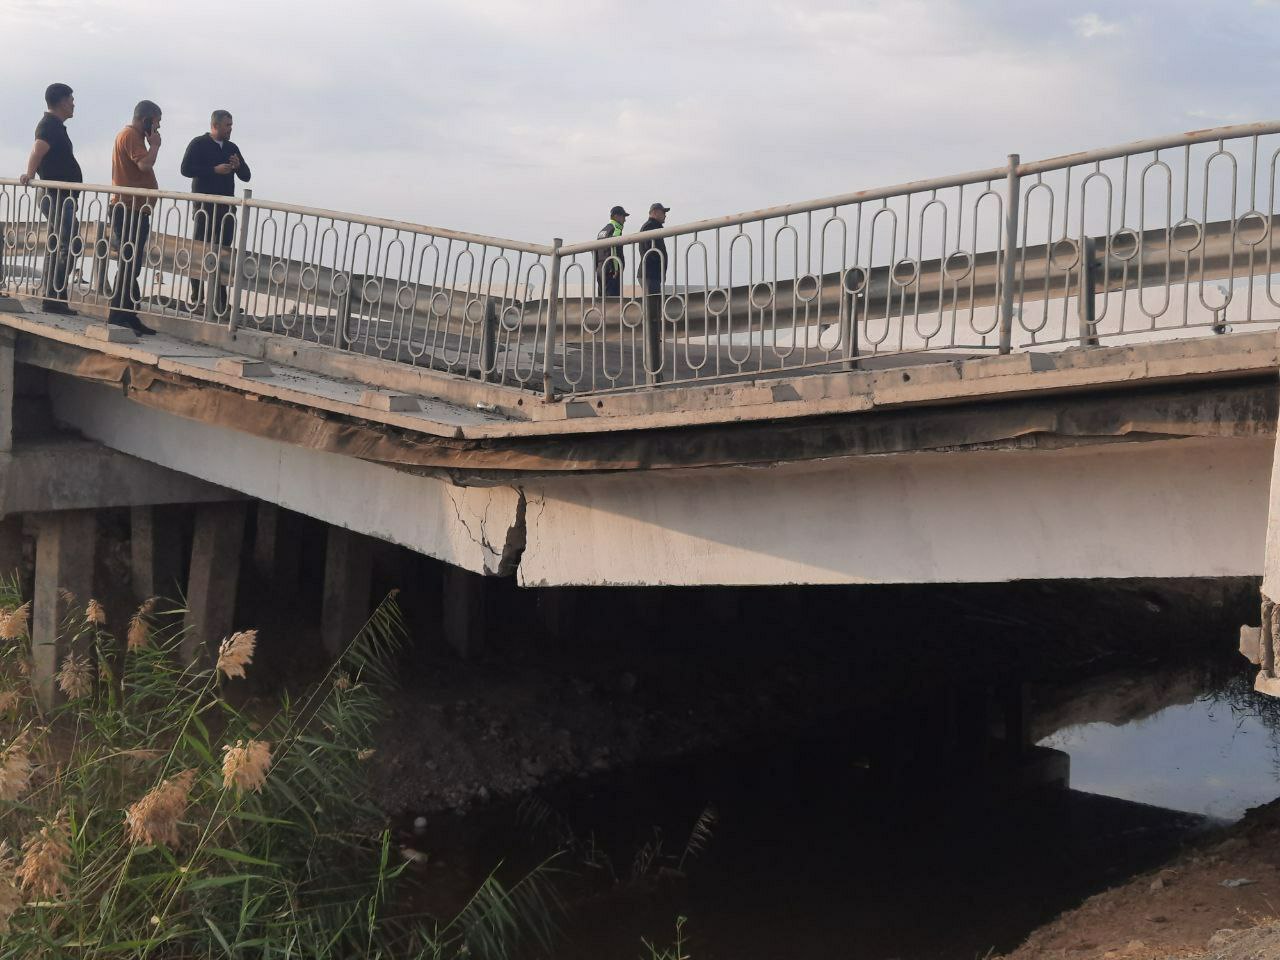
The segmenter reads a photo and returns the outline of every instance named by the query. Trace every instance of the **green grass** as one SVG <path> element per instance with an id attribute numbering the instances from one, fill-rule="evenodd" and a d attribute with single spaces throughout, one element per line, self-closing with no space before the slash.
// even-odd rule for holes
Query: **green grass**
<path id="1" fill-rule="evenodd" d="M 64 637 L 91 660 L 95 678 L 91 692 L 44 715 L 38 710 L 23 672 L 32 652 L 26 635 L 4 641 L 0 654 L 0 688 L 18 692 L 17 705 L 8 718 L 6 749 L 26 751 L 35 764 L 30 787 L 16 801 L 0 801 L 0 836 L 15 855 L 0 870 L 0 894 L 14 889 L 22 847 L 45 822 L 65 831 L 69 852 L 65 866 L 66 890 L 47 897 L 27 888 L 0 942 L 0 960 L 24 958 L 333 958 L 504 958 L 531 947 L 549 952 L 558 903 L 545 865 L 509 887 L 490 875 L 463 910 L 452 916 L 406 915 L 397 892 L 405 866 L 379 812 L 366 798 L 368 754 L 385 713 L 382 695 L 394 685 L 396 658 L 406 632 L 394 594 L 380 605 L 328 675 L 297 697 L 283 697 L 273 711 L 252 713 L 230 702 L 226 681 L 211 664 L 183 665 L 177 655 L 182 633 L 180 610 L 150 613 L 150 643 L 128 651 L 71 602 L 63 620 Z M 185 770 L 196 771 L 174 846 L 131 844 L 123 812 L 150 791 Z M 273 757 L 261 789 L 240 791 L 223 783 L 223 749 L 242 740 L 266 741 Z M 0 583 L 0 609 L 13 610 L 19 601 L 13 582 Z"/>

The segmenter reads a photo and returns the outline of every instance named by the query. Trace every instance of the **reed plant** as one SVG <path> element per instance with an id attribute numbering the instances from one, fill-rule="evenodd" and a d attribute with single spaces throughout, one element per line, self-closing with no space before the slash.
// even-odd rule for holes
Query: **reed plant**
<path id="1" fill-rule="evenodd" d="M 0 584 L 0 958 L 296 958 L 302 960 L 368 958 L 504 958 L 526 948 L 549 950 L 557 904 L 546 865 L 507 887 L 491 874 L 460 913 L 444 918 L 410 910 L 399 890 L 405 869 L 382 816 L 368 799 L 369 768 L 405 629 L 394 594 L 383 601 L 328 674 L 298 695 L 282 695 L 267 708 L 229 695 L 251 669 L 258 637 L 251 630 L 228 637 L 209 661 L 185 666 L 179 657 L 183 612 L 150 600 L 120 625 L 123 643 L 111 631 L 110 613 L 93 599 L 62 596 L 60 616 L 67 655 L 56 668 L 61 705 L 42 713 L 30 687 L 33 659 L 45 653 L 29 642 L 30 611 L 11 581 Z"/>

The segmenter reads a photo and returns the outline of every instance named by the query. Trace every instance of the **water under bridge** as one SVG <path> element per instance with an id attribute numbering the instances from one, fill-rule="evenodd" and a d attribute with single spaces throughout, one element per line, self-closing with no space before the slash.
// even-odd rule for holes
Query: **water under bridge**
<path id="1" fill-rule="evenodd" d="M 1264 596 L 1280 596 L 1280 515 L 1272 510 L 1280 355 L 1276 171 L 1280 122 L 1188 133 L 1029 163 L 1013 155 L 999 167 L 668 227 L 611 241 L 528 243 L 262 200 L 0 179 L 0 562 L 11 569 L 34 540 L 36 669 L 47 679 L 58 656 L 57 591 L 91 592 L 95 511 L 130 507 L 135 586 L 147 594 L 174 558 L 165 505 L 196 505 L 187 590 L 193 628 L 215 640 L 229 629 L 248 513 L 256 510 L 257 554 L 288 552 L 288 513 L 325 522 L 325 632 L 334 644 L 368 612 L 370 550 L 381 540 L 444 563 L 447 630 L 461 647 L 484 604 L 486 578 L 515 577 L 521 587 L 985 582 L 1023 579 L 1264 576 Z M 160 333 L 143 339 L 105 323 L 114 275 L 130 264 L 140 273 L 140 315 Z M 150 237 L 113 236 L 112 192 L 150 208 Z M 63 278 L 74 317 L 44 310 L 49 278 Z M 1269 616 L 1251 651 L 1274 678 Z M 619 270 L 619 286 L 606 295 L 597 279 L 602 263 Z M 200 217 L 222 217 L 224 229 L 196 231 Z"/>

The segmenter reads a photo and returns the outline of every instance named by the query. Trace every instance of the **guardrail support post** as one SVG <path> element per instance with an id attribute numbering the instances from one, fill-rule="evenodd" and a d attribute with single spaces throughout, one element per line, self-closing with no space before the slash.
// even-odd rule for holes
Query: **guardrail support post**
<path id="1" fill-rule="evenodd" d="M 1009 154 L 1008 159 L 1008 169 L 1006 182 L 1004 257 L 1002 276 L 999 327 L 999 354 L 1011 353 L 1014 312 L 1014 287 L 1020 199 L 1020 180 L 1018 170 L 1020 159 L 1019 154 Z"/>
<path id="2" fill-rule="evenodd" d="M 237 246 L 234 252 L 231 289 L 229 299 L 231 305 L 228 326 L 229 331 L 233 332 L 237 330 L 241 314 L 241 296 L 243 289 L 243 268 L 247 241 L 249 209 L 248 203 L 252 198 L 252 188 L 245 188 L 240 208 L 241 215 L 238 230 Z"/>
<path id="3" fill-rule="evenodd" d="M 498 330 L 498 316 L 497 309 L 491 292 L 486 299 L 481 335 L 480 380 L 484 382 L 489 382 L 491 374 L 496 373 L 496 361 Z"/>
<path id="4" fill-rule="evenodd" d="M 1096 244 L 1094 238 L 1086 237 L 1083 243 L 1081 253 L 1079 302 L 1080 346 L 1097 346 L 1099 342 L 1096 329 L 1096 296 L 1098 280 L 1098 270 L 1096 260 Z"/>
<path id="5" fill-rule="evenodd" d="M 548 308 L 544 352 L 543 394 L 546 401 L 551 401 L 555 399 L 554 380 L 554 368 L 555 348 L 559 315 L 558 301 L 559 297 L 561 256 L 559 251 L 563 243 L 562 238 L 555 238 L 552 243 L 552 251 L 549 269 L 550 273 L 547 292 Z"/>

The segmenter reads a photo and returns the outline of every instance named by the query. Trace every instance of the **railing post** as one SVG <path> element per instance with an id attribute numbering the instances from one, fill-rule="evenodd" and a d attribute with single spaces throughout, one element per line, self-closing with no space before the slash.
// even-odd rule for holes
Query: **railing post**
<path id="1" fill-rule="evenodd" d="M 242 201 L 240 205 L 241 214 L 238 226 L 238 236 L 233 263 L 233 270 L 230 297 L 231 308 L 228 323 L 228 331 L 235 332 L 238 328 L 241 312 L 240 300 L 243 287 L 243 266 L 247 241 L 249 210 L 248 201 L 252 200 L 252 188 L 245 188 Z"/>
<path id="2" fill-rule="evenodd" d="M 1080 346 L 1097 346 L 1099 342 L 1096 329 L 1096 297 L 1098 278 L 1096 244 L 1092 237 L 1086 237 L 1082 245 L 1080 271 L 1081 288 L 1079 294 Z"/>
<path id="3" fill-rule="evenodd" d="M 543 393 L 546 401 L 555 399 L 554 380 L 554 366 L 555 346 L 559 314 L 558 304 L 560 284 L 560 265 L 561 261 L 560 248 L 564 242 L 561 238 L 554 238 L 552 245 L 548 291 L 548 309 L 544 351 Z"/>
<path id="4" fill-rule="evenodd" d="M 999 324 L 999 354 L 1011 353 L 1014 313 L 1014 284 L 1016 268 L 1016 255 L 1020 200 L 1020 180 L 1018 171 L 1020 157 L 1017 153 L 1008 155 L 1008 169 L 1006 181 L 1004 258 Z"/>

